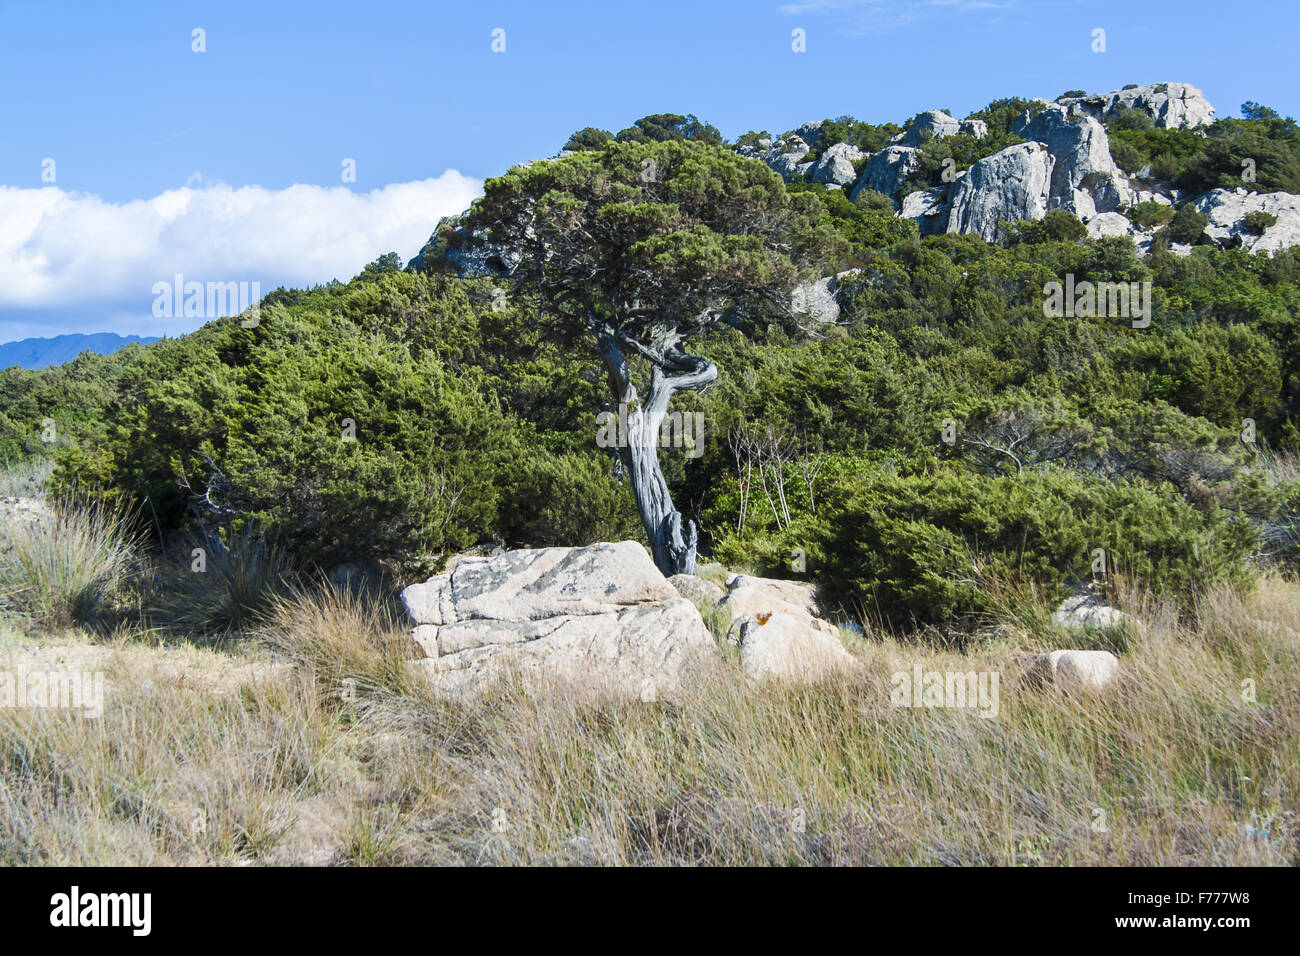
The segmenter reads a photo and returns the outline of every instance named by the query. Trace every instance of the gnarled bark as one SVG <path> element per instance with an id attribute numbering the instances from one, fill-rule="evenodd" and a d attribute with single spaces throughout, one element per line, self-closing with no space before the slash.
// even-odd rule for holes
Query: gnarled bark
<path id="1" fill-rule="evenodd" d="M 653 559 L 663 574 L 696 573 L 697 528 L 692 520 L 684 520 L 675 508 L 657 456 L 660 431 L 672 397 L 678 391 L 704 388 L 718 377 L 716 365 L 702 358 L 687 355 L 675 347 L 678 339 L 674 332 L 666 332 L 651 346 L 646 346 L 607 328 L 597 331 L 598 345 L 614 397 L 626 408 L 626 444 L 619 449 L 629 475 L 636 504 L 650 543 Z M 643 400 L 631 380 L 622 347 L 626 344 L 651 362 L 651 380 Z"/>

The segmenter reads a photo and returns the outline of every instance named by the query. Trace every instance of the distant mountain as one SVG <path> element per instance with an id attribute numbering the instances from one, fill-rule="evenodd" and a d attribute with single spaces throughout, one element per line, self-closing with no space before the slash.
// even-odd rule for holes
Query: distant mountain
<path id="1" fill-rule="evenodd" d="M 158 341 L 158 337 L 122 336 L 115 333 L 103 332 L 90 334 L 75 333 L 46 338 L 31 338 L 0 344 L 0 369 L 18 366 L 29 369 L 39 369 L 71 361 L 84 351 L 107 355 L 133 343 L 147 344 Z"/>

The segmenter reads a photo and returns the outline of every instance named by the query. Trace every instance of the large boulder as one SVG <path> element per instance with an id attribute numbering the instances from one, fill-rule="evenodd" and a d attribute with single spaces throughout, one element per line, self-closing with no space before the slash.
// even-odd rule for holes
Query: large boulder
<path id="1" fill-rule="evenodd" d="M 920 113 L 912 120 L 900 141 L 901 145 L 907 147 L 919 147 L 929 140 L 957 134 L 961 130 L 962 122 L 942 110 L 931 110 Z"/>
<path id="2" fill-rule="evenodd" d="M 1028 110 L 1012 123 L 1012 132 L 1024 139 L 1043 143 L 1054 158 L 1048 208 L 1069 210 L 1086 222 L 1098 213 L 1115 211 L 1134 202 L 1136 194 L 1111 156 L 1108 137 L 1102 124 L 1089 115 L 1072 115 L 1063 107 L 1051 106 L 1032 116 Z"/>
<path id="3" fill-rule="evenodd" d="M 839 299 L 841 281 L 844 277 L 857 274 L 860 269 L 851 269 L 834 275 L 798 285 L 793 291 L 791 297 L 791 309 L 797 315 L 805 315 L 817 322 L 835 322 L 840 318 L 841 306 Z"/>
<path id="4" fill-rule="evenodd" d="M 1242 247 L 1252 252 L 1273 252 L 1300 244 L 1300 196 L 1284 192 L 1264 194 L 1248 192 L 1239 186 L 1236 190 L 1215 189 L 1193 201 L 1197 210 L 1210 218 L 1205 234 L 1221 244 L 1231 244 L 1239 241 Z M 1278 221 L 1260 234 L 1247 229 L 1244 219 L 1250 212 L 1261 212 L 1273 215 Z"/>
<path id="5" fill-rule="evenodd" d="M 812 182 L 835 185 L 842 187 L 852 184 L 858 176 L 854 163 L 864 159 L 869 155 L 856 147 L 845 143 L 836 143 L 828 148 L 812 166 L 809 173 Z"/>
<path id="6" fill-rule="evenodd" d="M 929 190 L 911 192 L 904 197 L 898 215 L 916 222 L 922 236 L 942 234 L 946 229 L 950 204 L 948 200 L 949 184 L 942 184 Z M 956 175 L 958 180 L 964 177 L 967 172 L 963 170 Z"/>
<path id="7" fill-rule="evenodd" d="M 822 619 L 814 587 L 805 583 L 734 574 L 728 580 L 728 593 L 717 605 L 732 615 L 732 635 L 739 644 L 742 671 L 755 680 L 774 680 L 797 683 L 816 681 L 851 670 L 856 662 L 840 641 L 838 628 Z"/>
<path id="8" fill-rule="evenodd" d="M 521 678 L 530 685 L 569 684 L 645 699 L 676 695 L 684 679 L 716 657 L 718 651 L 696 607 L 669 584 L 640 543 L 628 541 L 584 547 L 508 551 L 493 557 L 463 557 L 452 571 L 404 589 L 401 599 L 414 628 L 412 637 L 427 656 L 419 663 L 439 690 L 455 693 L 477 692 L 506 676 Z"/>
<path id="9" fill-rule="evenodd" d="M 1120 109 L 1137 109 L 1151 116 L 1157 128 L 1178 129 L 1190 129 L 1212 123 L 1215 111 L 1200 90 L 1187 84 L 1170 82 L 1140 86 L 1130 89 L 1090 95 L 1079 98 L 1061 98 L 1057 102 L 1077 113 L 1083 113 L 1104 121 Z"/>
<path id="10" fill-rule="evenodd" d="M 1046 653 L 1024 655 L 1020 660 L 1028 680 L 1035 685 L 1047 683 L 1068 691 L 1101 691 L 1118 677 L 1120 670 L 1120 661 L 1112 652 L 1093 650 L 1055 650 Z"/>
<path id="11" fill-rule="evenodd" d="M 946 231 L 950 233 L 976 233 L 988 241 L 996 241 L 998 234 L 998 223 L 1027 219 L 1041 219 L 1047 212 L 1054 161 L 1046 146 L 1035 142 L 1014 145 L 974 163 L 950 189 L 950 207 Z"/>
<path id="12" fill-rule="evenodd" d="M 850 195 L 850 200 L 855 200 L 864 189 L 871 189 L 893 197 L 899 188 L 920 163 L 920 149 L 893 144 L 871 155 Z"/>

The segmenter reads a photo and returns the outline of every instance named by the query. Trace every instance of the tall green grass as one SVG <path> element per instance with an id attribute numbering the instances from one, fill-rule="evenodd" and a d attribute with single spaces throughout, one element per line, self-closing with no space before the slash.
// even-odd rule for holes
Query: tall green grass
<path id="1" fill-rule="evenodd" d="M 131 526 L 133 512 L 123 503 L 72 496 L 56 501 L 50 508 L 38 499 L 29 502 L 0 504 L 0 599 L 7 611 L 15 611 L 53 628 L 96 624 L 109 598 L 123 587 L 135 565 L 139 548 Z"/>
<path id="2" fill-rule="evenodd" d="M 265 622 L 277 598 L 290 594 L 298 571 L 290 555 L 277 540 L 249 524 L 240 529 L 223 531 L 204 527 L 188 543 L 185 558 L 159 570 L 146 615 L 152 625 L 220 637 L 252 631 Z"/>

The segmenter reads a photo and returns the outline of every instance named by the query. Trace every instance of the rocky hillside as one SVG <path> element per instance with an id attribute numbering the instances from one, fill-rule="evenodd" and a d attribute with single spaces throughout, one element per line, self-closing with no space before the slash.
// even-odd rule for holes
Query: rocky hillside
<path id="1" fill-rule="evenodd" d="M 1100 94 L 1036 101 L 1010 124 L 1010 132 L 1023 141 L 978 159 L 966 170 L 953 167 L 943 183 L 927 190 L 903 190 L 929 143 L 962 134 L 981 140 L 989 136 L 988 123 L 975 117 L 960 120 L 939 109 L 920 113 L 883 149 L 869 154 L 847 143 L 824 144 L 821 122 L 809 123 L 774 142 L 739 149 L 763 161 L 789 181 L 802 180 L 849 191 L 852 200 L 868 189 L 894 197 L 897 215 L 916 222 L 922 235 L 972 232 L 992 242 L 999 237 L 999 223 L 1042 219 L 1049 210 L 1060 209 L 1076 214 L 1092 236 L 1132 235 L 1140 251 L 1149 248 L 1153 233 L 1125 215 L 1141 202 L 1177 208 L 1189 203 L 1210 219 L 1206 234 L 1221 245 L 1239 245 L 1252 251 L 1272 251 L 1300 243 L 1300 197 L 1285 192 L 1261 193 L 1246 189 L 1216 189 L 1194 196 L 1152 175 L 1149 168 L 1129 176 L 1113 158 L 1106 123 L 1135 111 L 1149 117 L 1152 129 L 1197 131 L 1212 124 L 1215 110 L 1198 89 L 1182 83 L 1162 83 Z M 1276 222 L 1256 233 L 1244 222 L 1251 211 L 1276 216 Z"/>
<path id="2" fill-rule="evenodd" d="M 743 155 L 761 160 L 789 183 L 844 191 L 855 204 L 872 191 L 890 199 L 897 217 L 915 222 L 921 236 L 949 233 L 975 234 L 991 242 L 1003 240 L 1008 223 L 1042 220 L 1049 211 L 1062 210 L 1078 217 L 1091 237 L 1131 235 L 1139 255 L 1148 252 L 1157 233 L 1185 206 L 1205 218 L 1195 242 L 1269 253 L 1300 244 L 1300 195 L 1267 188 L 1269 179 L 1256 169 L 1269 161 L 1263 157 L 1230 158 L 1241 185 L 1198 190 L 1164 176 L 1161 162 L 1144 162 L 1127 146 L 1117 150 L 1111 136 L 1136 131 L 1150 135 L 1158 148 L 1187 153 L 1216 128 L 1215 110 L 1199 89 L 1183 83 L 1167 82 L 1096 94 L 1073 91 L 1054 100 L 1002 100 L 961 120 L 940 109 L 921 112 L 900 128 L 888 123 L 874 130 L 900 129 L 872 151 L 840 138 L 867 124 L 829 120 L 808 122 L 782 136 L 748 133 L 733 145 Z M 444 220 L 410 267 L 420 270 L 429 254 L 448 262 L 464 277 L 510 270 L 510 250 L 447 248 L 444 228 L 457 226 L 459 216 Z M 567 147 L 592 148 L 611 135 L 587 129 L 571 139 Z M 1173 252 L 1186 255 L 1192 249 L 1191 236 L 1176 233 L 1165 236 Z M 1007 117 L 1004 130 L 989 127 L 1009 105 L 1024 106 Z M 936 184 L 914 189 L 928 176 Z"/>

